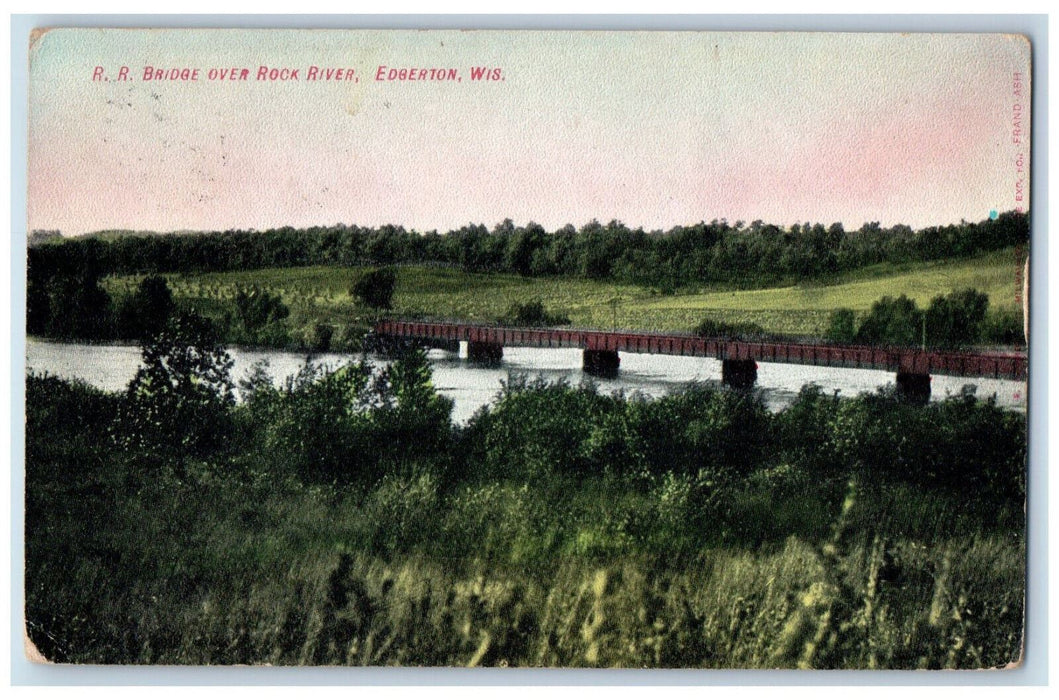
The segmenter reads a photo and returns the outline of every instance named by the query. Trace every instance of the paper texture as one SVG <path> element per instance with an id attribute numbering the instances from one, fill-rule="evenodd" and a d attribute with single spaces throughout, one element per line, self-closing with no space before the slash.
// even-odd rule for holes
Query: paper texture
<path id="1" fill-rule="evenodd" d="M 1021 661 L 1025 586 L 1026 411 L 1031 45 L 1023 36 L 993 34 L 149 29 L 50 29 L 34 33 L 29 58 L 26 488 L 26 631 L 29 656 L 60 663 L 812 669 L 1002 668 Z"/>

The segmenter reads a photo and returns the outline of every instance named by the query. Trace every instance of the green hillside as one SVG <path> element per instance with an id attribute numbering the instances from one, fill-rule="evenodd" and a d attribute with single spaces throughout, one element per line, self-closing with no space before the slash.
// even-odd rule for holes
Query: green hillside
<path id="1" fill-rule="evenodd" d="M 704 289 L 667 295 L 638 286 L 567 278 L 528 278 L 507 274 L 478 274 L 448 268 L 401 267 L 392 313 L 398 316 L 420 316 L 490 322 L 504 314 L 513 304 L 539 297 L 547 309 L 567 315 L 575 326 L 653 330 L 690 330 L 706 317 L 732 322 L 755 322 L 770 332 L 812 336 L 822 333 L 831 310 L 844 307 L 865 313 L 880 296 L 906 294 L 924 308 L 934 296 L 970 287 L 988 294 L 991 308 L 1013 308 L 1016 303 L 1016 250 L 1008 249 L 957 261 L 872 266 L 828 282 L 751 290 Z M 206 308 L 223 303 L 237 287 L 255 285 L 280 294 L 298 317 L 342 325 L 365 323 L 372 313 L 357 304 L 348 291 L 362 270 L 336 267 L 303 267 L 167 276 L 176 298 Z M 119 295 L 133 289 L 139 278 L 126 276 L 107 280 L 108 291 Z"/>

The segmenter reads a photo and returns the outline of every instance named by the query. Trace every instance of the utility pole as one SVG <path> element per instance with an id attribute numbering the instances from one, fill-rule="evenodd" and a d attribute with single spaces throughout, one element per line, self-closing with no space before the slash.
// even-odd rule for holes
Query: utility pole
<path id="1" fill-rule="evenodd" d="M 617 311 L 618 305 L 620 301 L 620 297 L 615 296 L 609 300 L 612 310 L 612 329 L 617 330 Z"/>

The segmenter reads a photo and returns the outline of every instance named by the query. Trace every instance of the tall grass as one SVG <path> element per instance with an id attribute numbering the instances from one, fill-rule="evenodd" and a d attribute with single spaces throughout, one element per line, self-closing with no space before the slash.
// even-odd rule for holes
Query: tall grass
<path id="1" fill-rule="evenodd" d="M 792 528 L 791 519 L 757 533 L 693 532 L 694 546 L 667 545 L 666 524 L 673 508 L 664 488 L 611 500 L 605 484 L 587 483 L 579 492 L 540 498 L 524 487 L 485 482 L 444 494 L 428 477 L 408 482 L 388 482 L 358 497 L 328 488 L 253 486 L 219 488 L 209 481 L 138 483 L 119 492 L 83 490 L 80 508 L 51 513 L 28 537 L 27 599 L 30 636 L 52 660 L 85 663 L 446 665 L 755 668 L 973 668 L 1001 666 L 1020 658 L 1024 571 L 1021 539 L 1002 530 L 954 531 L 945 525 L 959 505 L 908 494 L 908 511 L 933 509 L 937 517 L 872 530 L 879 509 L 851 490 L 842 504 Z M 789 497 L 773 506 L 806 514 L 823 506 L 813 497 Z M 761 515 L 746 503 L 732 521 Z"/>

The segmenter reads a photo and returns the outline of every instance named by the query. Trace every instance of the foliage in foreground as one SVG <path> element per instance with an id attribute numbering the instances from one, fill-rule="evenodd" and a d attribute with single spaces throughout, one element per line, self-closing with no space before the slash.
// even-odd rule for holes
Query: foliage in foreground
<path id="1" fill-rule="evenodd" d="M 245 403 L 225 406 L 227 439 L 170 454 L 118 439 L 126 429 L 127 403 L 146 396 L 108 394 L 50 377 L 27 378 L 26 612 L 29 636 L 48 659 L 85 663 L 205 663 L 874 668 L 974 668 L 1007 664 L 1020 658 L 1022 638 L 1025 418 L 967 396 L 919 408 L 882 393 L 841 400 L 809 387 L 783 412 L 770 415 L 753 395 L 697 387 L 657 400 L 599 394 L 593 389 L 515 380 L 464 428 L 450 424 L 450 405 L 432 389 L 429 366 L 415 353 L 382 372 L 358 364 L 327 374 L 311 368 L 279 388 L 257 375 L 244 381 Z M 182 344 L 158 342 L 166 359 Z"/>

